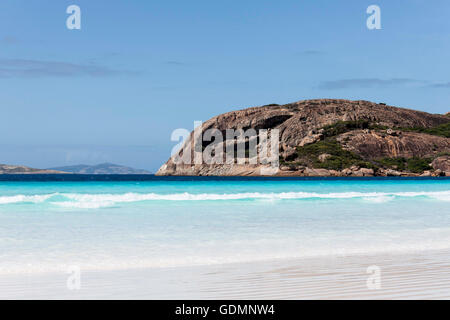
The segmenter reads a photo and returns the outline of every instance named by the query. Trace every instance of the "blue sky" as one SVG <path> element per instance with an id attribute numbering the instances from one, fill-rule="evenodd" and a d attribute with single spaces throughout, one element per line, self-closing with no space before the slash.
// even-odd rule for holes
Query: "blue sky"
<path id="1" fill-rule="evenodd" d="M 194 120 L 206 120 L 220 113 L 252 106 L 314 98 L 362 99 L 437 113 L 450 112 L 450 18 L 450 2 L 446 0 L 350 1 L 299 0 L 293 1 L 202 1 L 2 0 L 0 4 L 0 163 L 22 164 L 41 168 L 82 163 L 91 164 L 108 161 L 155 171 L 169 156 L 175 142 L 170 141 L 170 133 L 177 128 L 192 129 Z M 366 7 L 375 3 L 381 7 L 382 30 L 368 30 L 366 26 Z M 82 15 L 81 30 L 67 30 L 66 25 L 66 8 L 72 4 L 80 5 Z"/>

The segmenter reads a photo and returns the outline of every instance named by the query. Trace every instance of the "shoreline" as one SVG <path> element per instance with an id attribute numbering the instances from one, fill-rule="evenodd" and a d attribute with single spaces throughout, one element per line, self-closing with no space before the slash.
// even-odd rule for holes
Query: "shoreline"
<path id="1" fill-rule="evenodd" d="M 17 179 L 17 181 L 32 181 L 31 178 L 41 178 L 58 179 L 63 178 L 81 180 L 86 180 L 83 178 L 88 178 L 91 180 L 111 178 L 120 180 L 129 178 L 158 180 L 173 179 L 206 179 L 221 179 L 225 180 L 242 179 L 254 180 L 263 179 L 282 179 L 293 180 L 297 179 L 302 180 L 314 179 L 319 180 L 389 180 L 443 180 L 450 179 L 450 176 L 428 176 L 412 175 L 390 176 L 375 175 L 371 176 L 317 176 L 295 175 L 168 175 L 146 174 L 92 174 L 64 173 L 60 174 L 52 173 L 24 173 L 18 174 L 0 173 L 0 181 L 13 181 Z M 20 178 L 24 178 L 24 180 L 20 180 Z"/>
<path id="2" fill-rule="evenodd" d="M 91 271 L 81 272 L 80 290 L 67 290 L 68 273 L 0 275 L 0 299 L 450 299 L 450 249 L 410 253 L 314 257 L 316 258 L 300 258 L 186 267 L 153 268 L 107 271 Z M 372 274 L 367 267 L 379 268 L 380 289 L 368 289 L 367 283 Z"/>

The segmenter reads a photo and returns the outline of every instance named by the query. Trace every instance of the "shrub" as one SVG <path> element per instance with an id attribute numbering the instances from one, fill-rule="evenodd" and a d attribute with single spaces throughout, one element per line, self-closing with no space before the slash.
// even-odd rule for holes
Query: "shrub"
<path id="1" fill-rule="evenodd" d="M 450 138 L 450 122 L 434 127 L 430 128 L 419 127 L 405 128 L 400 128 L 400 130 L 405 131 L 410 131 L 415 132 L 424 133 L 432 135 L 442 136 L 445 137 Z"/>
<path id="2" fill-rule="evenodd" d="M 376 162 L 378 164 L 382 167 L 391 169 L 395 169 L 403 171 L 406 167 L 406 159 L 404 158 L 383 158 L 381 159 L 377 159 Z"/>
<path id="3" fill-rule="evenodd" d="M 343 149 L 341 145 L 334 139 L 329 138 L 312 144 L 297 148 L 297 152 L 299 160 L 298 161 L 305 164 L 310 165 L 316 168 L 339 170 L 350 167 L 354 165 L 367 168 L 375 168 L 375 166 L 369 162 L 363 160 L 361 157 L 354 153 Z M 318 159 L 319 155 L 324 154 L 324 153 L 329 154 L 329 158 L 322 162 Z"/>
<path id="4" fill-rule="evenodd" d="M 330 137 L 334 136 L 350 131 L 358 129 L 365 129 L 369 128 L 370 123 L 366 120 L 358 120 L 356 121 L 339 121 L 333 124 L 329 125 L 326 126 L 322 128 L 324 131 L 323 133 L 324 137 Z"/>
<path id="5" fill-rule="evenodd" d="M 408 170 L 414 173 L 422 173 L 423 171 L 432 169 L 429 165 L 429 164 L 432 160 L 428 158 L 419 158 L 416 157 L 408 159 L 407 164 Z"/>
<path id="6" fill-rule="evenodd" d="M 364 120 L 348 121 L 339 121 L 333 124 L 323 127 L 324 132 L 323 133 L 324 137 L 331 137 L 336 136 L 343 133 L 359 129 L 376 129 L 381 130 L 388 129 L 388 127 L 372 123 L 368 120 Z"/>
<path id="7" fill-rule="evenodd" d="M 433 160 L 429 158 L 423 158 L 415 157 L 407 159 L 402 157 L 398 158 L 387 158 L 377 159 L 375 162 L 383 168 L 400 170 L 401 171 L 407 170 L 414 173 L 421 173 L 426 170 L 430 170 L 432 169 L 428 164 Z"/>

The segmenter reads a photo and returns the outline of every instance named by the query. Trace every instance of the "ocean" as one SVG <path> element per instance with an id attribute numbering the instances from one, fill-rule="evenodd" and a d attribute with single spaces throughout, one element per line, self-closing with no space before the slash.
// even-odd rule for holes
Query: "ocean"
<path id="1" fill-rule="evenodd" d="M 396 254 L 450 248 L 450 178 L 321 178 L 157 177 L 152 175 L 124 176 L 58 175 L 2 175 L 0 179 L 0 274 L 28 274 L 65 271 L 70 265 L 92 271 L 205 265 L 295 258 L 340 256 L 377 253 Z"/>

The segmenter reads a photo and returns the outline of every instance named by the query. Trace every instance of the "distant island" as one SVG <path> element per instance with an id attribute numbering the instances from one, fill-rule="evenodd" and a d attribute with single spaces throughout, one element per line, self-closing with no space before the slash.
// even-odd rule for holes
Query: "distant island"
<path id="1" fill-rule="evenodd" d="M 279 169 L 275 175 L 282 176 L 335 176 L 339 177 L 354 176 L 450 176 L 450 114 L 434 114 L 365 101 L 356 101 L 337 99 L 316 99 L 296 102 L 283 105 L 273 104 L 225 113 L 217 116 L 203 123 L 201 129 L 203 133 L 212 128 L 221 133 L 230 129 L 277 130 L 279 134 Z M 233 163 L 194 164 L 193 152 L 183 154 L 184 146 L 194 145 L 195 134 L 193 131 L 181 150 L 175 155 L 179 158 L 192 158 L 187 162 L 176 162 L 172 156 L 158 171 L 155 175 L 234 176 L 260 176 L 267 164 L 251 164 L 245 159 L 246 163 L 238 163 L 236 155 Z M 225 150 L 227 145 L 236 145 L 236 140 L 202 141 L 201 149 Z M 249 152 L 246 140 L 245 152 L 246 158 Z"/>
<path id="2" fill-rule="evenodd" d="M 0 164 L 0 174 L 151 174 L 148 171 L 119 165 L 110 163 L 102 163 L 104 164 L 92 165 L 81 165 L 67 166 L 45 169 L 41 169 L 31 168 L 26 166 L 16 165 L 12 165 Z"/>
<path id="3" fill-rule="evenodd" d="M 59 171 L 76 174 L 150 174 L 150 172 L 142 169 L 135 169 L 130 167 L 109 163 L 103 163 L 96 165 L 86 165 L 82 164 L 78 165 L 50 168 L 47 170 L 52 170 Z"/>
<path id="4" fill-rule="evenodd" d="M 14 165 L 0 164 L 0 174 L 64 174 L 68 172 L 63 172 L 55 170 L 39 169 L 27 167 L 28 166 Z"/>

